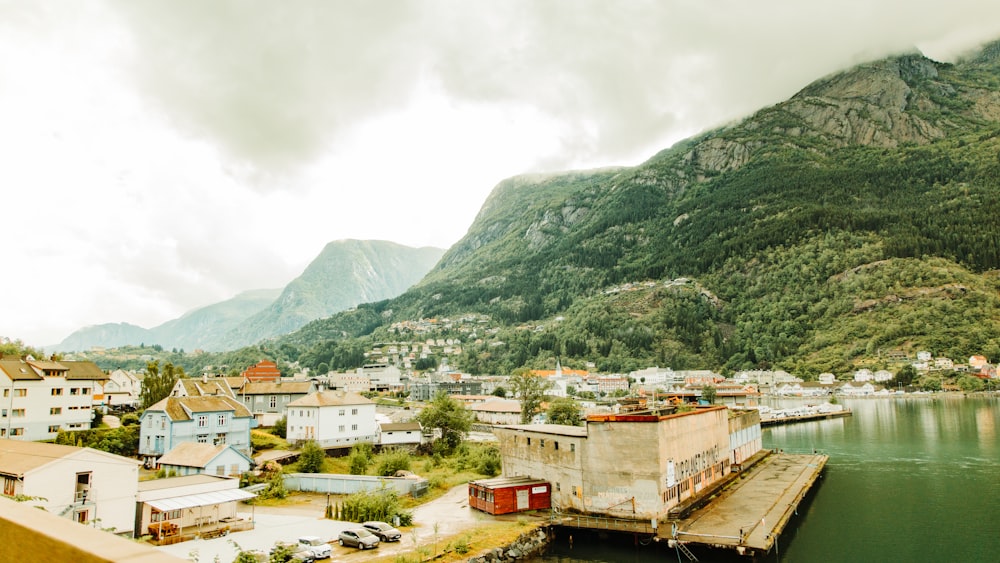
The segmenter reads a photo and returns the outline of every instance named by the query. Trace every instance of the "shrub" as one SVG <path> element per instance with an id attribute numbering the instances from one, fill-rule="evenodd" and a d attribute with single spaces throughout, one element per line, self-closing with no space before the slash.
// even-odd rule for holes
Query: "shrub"
<path id="1" fill-rule="evenodd" d="M 348 460 L 350 473 L 356 475 L 364 475 L 373 458 L 373 446 L 368 443 L 360 443 L 353 446 L 349 455 Z"/>
<path id="2" fill-rule="evenodd" d="M 134 426 L 139 424 L 139 418 L 137 414 L 133 413 L 127 413 L 121 417 L 121 422 L 122 426 Z"/>
<path id="3" fill-rule="evenodd" d="M 390 448 L 379 454 L 376 458 L 376 474 L 380 476 L 390 476 L 395 475 L 397 471 L 410 469 L 412 460 L 410 454 L 405 450 L 397 448 Z"/>
<path id="4" fill-rule="evenodd" d="M 326 452 L 314 440 L 309 440 L 303 445 L 298 462 L 298 471 L 305 473 L 319 473 L 323 471 L 326 456 Z"/>
<path id="5" fill-rule="evenodd" d="M 284 439 L 287 438 L 287 420 L 284 416 L 277 420 L 272 428 L 272 432 L 277 436 Z"/>
<path id="6" fill-rule="evenodd" d="M 398 494 L 394 489 L 383 488 L 373 491 L 363 491 L 352 494 L 345 498 L 341 507 L 341 519 L 354 522 L 362 522 L 370 520 L 389 521 L 398 516 L 402 525 L 410 525 L 402 523 L 406 517 L 412 524 L 412 515 L 401 511 Z"/>

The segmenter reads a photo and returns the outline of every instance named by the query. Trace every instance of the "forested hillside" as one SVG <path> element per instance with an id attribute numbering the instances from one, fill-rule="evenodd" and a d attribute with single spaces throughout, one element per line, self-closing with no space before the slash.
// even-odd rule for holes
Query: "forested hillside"
<path id="1" fill-rule="evenodd" d="M 1000 281 L 1000 71 L 997 45 L 990 45 L 979 56 L 954 64 L 937 63 L 915 53 L 878 61 L 818 80 L 785 102 L 764 109 L 737 124 L 682 142 L 636 167 L 512 178 L 497 186 L 466 235 L 417 286 L 396 299 L 361 306 L 357 310 L 312 323 L 279 341 L 295 348 L 306 366 L 350 367 L 370 344 L 406 339 L 391 323 L 411 319 L 481 314 L 491 318 L 495 331 L 453 335 L 464 340 L 461 369 L 475 373 L 504 373 L 521 366 L 552 367 L 558 356 L 566 367 L 592 362 L 600 371 L 621 371 L 650 366 L 729 369 L 779 367 L 807 376 L 878 361 L 886 351 L 928 350 L 960 360 L 979 353 L 1000 360 Z"/>

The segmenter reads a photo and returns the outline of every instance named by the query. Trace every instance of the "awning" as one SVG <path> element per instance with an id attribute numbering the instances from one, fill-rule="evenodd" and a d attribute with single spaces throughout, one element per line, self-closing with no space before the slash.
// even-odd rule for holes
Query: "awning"
<path id="1" fill-rule="evenodd" d="M 240 501 L 253 498 L 257 495 L 238 489 L 230 489 L 226 490 L 154 500 L 146 501 L 151 507 L 163 512 L 188 508 L 218 504 L 234 501 Z"/>

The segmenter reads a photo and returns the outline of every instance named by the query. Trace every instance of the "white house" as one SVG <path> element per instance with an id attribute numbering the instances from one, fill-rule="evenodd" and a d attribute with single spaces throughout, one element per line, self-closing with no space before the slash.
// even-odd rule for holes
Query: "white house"
<path id="1" fill-rule="evenodd" d="M 378 423 L 379 433 L 379 444 L 383 446 L 400 445 L 420 445 L 423 441 L 422 426 L 418 421 L 397 423 L 385 422 Z"/>
<path id="2" fill-rule="evenodd" d="M 120 456 L 88 448 L 16 440 L 0 439 L 0 479 L 3 483 L 3 493 L 9 495 L 24 495 L 36 498 L 30 503 L 58 516 L 131 535 L 134 525 L 139 462 Z"/>
<path id="3" fill-rule="evenodd" d="M 0 365 L 0 438 L 36 441 L 54 439 L 60 429 L 70 430 L 89 429 L 92 421 L 95 386 L 100 386 L 100 382 L 89 379 L 71 379 L 69 364 L 47 360 L 35 360 L 30 357 L 24 359 L 1 359 Z M 99 372 L 99 368 L 91 364 Z"/>
<path id="4" fill-rule="evenodd" d="M 825 384 L 829 385 L 835 383 L 836 379 L 834 374 L 829 372 L 819 374 L 818 379 L 819 383 Z"/>
<path id="5" fill-rule="evenodd" d="M 205 473 L 220 476 L 239 476 L 243 473 L 248 471 L 253 464 L 253 460 L 247 455 L 228 444 L 213 444 L 193 442 L 181 442 L 157 460 L 160 468 L 180 476 Z"/>
<path id="6" fill-rule="evenodd" d="M 475 404 L 467 407 L 474 415 L 477 421 L 489 424 L 512 425 L 521 424 L 521 403 L 517 400 L 499 399 L 479 404 Z"/>
<path id="7" fill-rule="evenodd" d="M 376 406 L 374 402 L 356 393 L 344 391 L 318 391 L 291 402 L 286 407 L 286 437 L 289 442 L 300 443 L 309 440 L 316 441 L 322 448 L 364 442 L 376 444 L 378 437 L 378 429 L 376 423 Z"/>
<path id="8" fill-rule="evenodd" d="M 889 371 L 885 369 L 876 371 L 873 375 L 873 381 L 877 383 L 882 383 L 890 381 L 894 379 L 894 375 Z"/>
<path id="9" fill-rule="evenodd" d="M 107 406 L 119 406 L 134 407 L 139 405 L 141 393 L 141 381 L 134 373 L 120 369 L 112 370 L 108 375 L 108 379 L 104 384 L 104 393 Z"/>
<path id="10" fill-rule="evenodd" d="M 855 371 L 853 378 L 857 382 L 862 382 L 873 381 L 874 375 L 871 370 L 866 368 L 862 368 Z"/>
<path id="11" fill-rule="evenodd" d="M 878 388 L 868 381 L 863 383 L 857 382 L 846 382 L 839 388 L 839 392 L 845 395 L 852 396 L 864 396 L 873 395 Z"/>

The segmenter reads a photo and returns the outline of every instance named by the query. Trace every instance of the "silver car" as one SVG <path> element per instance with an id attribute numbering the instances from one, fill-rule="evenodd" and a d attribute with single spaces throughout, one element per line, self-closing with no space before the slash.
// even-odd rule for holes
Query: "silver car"
<path id="1" fill-rule="evenodd" d="M 362 526 L 370 531 L 379 537 L 381 541 L 386 542 L 400 541 L 402 535 L 400 531 L 386 522 L 374 521 L 363 522 Z"/>
<path id="2" fill-rule="evenodd" d="M 341 546 L 349 546 L 361 549 L 377 548 L 381 540 L 373 533 L 364 527 L 360 527 L 341 531 L 338 537 L 339 542 Z"/>

